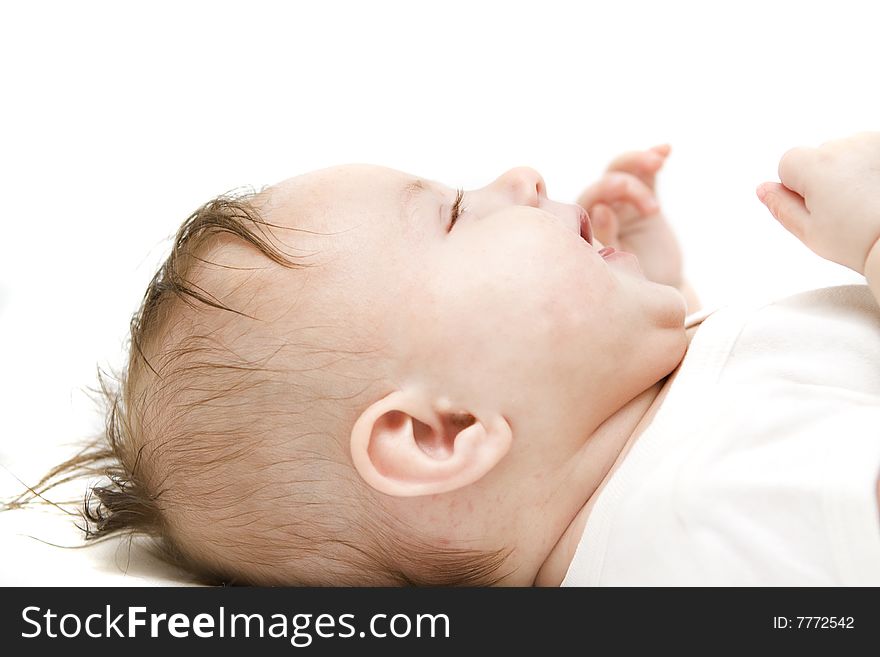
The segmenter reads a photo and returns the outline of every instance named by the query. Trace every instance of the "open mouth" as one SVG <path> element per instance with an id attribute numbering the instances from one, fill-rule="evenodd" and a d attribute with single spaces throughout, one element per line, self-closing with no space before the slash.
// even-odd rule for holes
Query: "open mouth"
<path id="1" fill-rule="evenodd" d="M 591 223 L 587 212 L 584 208 L 579 208 L 580 236 L 591 245 L 593 244 L 593 236 Z"/>

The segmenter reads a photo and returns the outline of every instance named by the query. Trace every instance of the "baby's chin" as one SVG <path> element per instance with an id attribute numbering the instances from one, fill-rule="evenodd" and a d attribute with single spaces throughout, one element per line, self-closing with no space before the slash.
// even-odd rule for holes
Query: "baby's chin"
<path id="1" fill-rule="evenodd" d="M 676 323 L 679 326 L 684 330 L 684 323 L 687 316 L 687 301 L 683 293 L 678 289 L 670 285 L 664 285 L 664 287 L 668 288 L 677 300 L 678 304 L 676 315 L 678 319 Z"/>
<path id="2" fill-rule="evenodd" d="M 645 282 L 654 288 L 652 299 L 656 308 L 656 324 L 661 328 L 680 330 L 683 334 L 685 330 L 684 326 L 687 315 L 687 301 L 682 292 L 673 286 L 645 280 Z"/>

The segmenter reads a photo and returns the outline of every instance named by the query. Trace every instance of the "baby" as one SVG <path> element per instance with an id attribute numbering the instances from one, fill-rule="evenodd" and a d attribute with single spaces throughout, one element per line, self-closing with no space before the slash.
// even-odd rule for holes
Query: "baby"
<path id="1" fill-rule="evenodd" d="M 658 415 L 701 323 L 685 320 L 700 308 L 691 287 L 683 281 L 680 247 L 655 198 L 654 180 L 670 149 L 661 146 L 621 156 L 573 205 L 549 200 L 543 178 L 531 168 L 513 168 L 483 188 L 463 191 L 391 169 L 367 165 L 338 166 L 295 177 L 249 196 L 215 198 L 187 218 L 132 323 L 130 358 L 118 391 L 105 387 L 111 403 L 106 435 L 34 488 L 38 493 L 70 474 L 96 472 L 109 476 L 85 502 L 91 539 L 131 530 L 155 537 L 167 557 L 206 581 L 266 585 L 561 585 L 603 492 Z M 880 133 L 865 133 L 816 148 L 793 149 L 781 159 L 780 183 L 761 184 L 757 194 L 781 223 L 817 254 L 865 275 L 876 298 L 880 290 Z"/>

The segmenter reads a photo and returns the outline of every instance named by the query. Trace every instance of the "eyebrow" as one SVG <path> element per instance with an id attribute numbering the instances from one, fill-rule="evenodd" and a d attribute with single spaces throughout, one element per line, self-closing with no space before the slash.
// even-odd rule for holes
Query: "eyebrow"
<path id="1" fill-rule="evenodd" d="M 400 218 L 402 222 L 408 222 L 412 214 L 412 207 L 416 198 L 424 194 L 429 188 L 422 179 L 417 179 L 409 183 L 403 188 L 401 195 L 401 213 Z"/>

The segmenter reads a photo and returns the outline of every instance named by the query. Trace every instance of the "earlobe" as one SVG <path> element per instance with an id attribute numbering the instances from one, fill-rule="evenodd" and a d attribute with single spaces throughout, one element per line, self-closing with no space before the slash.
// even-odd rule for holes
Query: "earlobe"
<path id="1" fill-rule="evenodd" d="M 381 493 L 402 497 L 444 493 L 466 486 L 480 479 L 506 455 L 512 443 L 512 431 L 506 419 L 500 413 L 481 416 L 443 409 L 437 410 L 423 394 L 414 390 L 398 390 L 371 404 L 358 418 L 352 430 L 350 444 L 353 463 L 364 481 Z"/>

